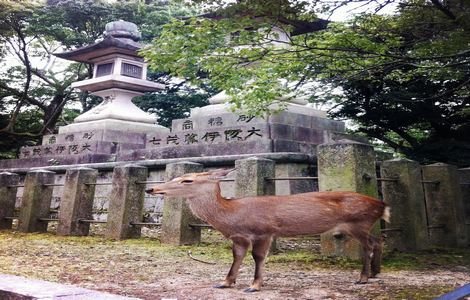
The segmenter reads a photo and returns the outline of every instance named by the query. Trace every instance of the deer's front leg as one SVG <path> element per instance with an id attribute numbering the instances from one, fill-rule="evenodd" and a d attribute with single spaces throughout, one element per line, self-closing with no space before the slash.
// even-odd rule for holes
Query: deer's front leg
<path id="1" fill-rule="evenodd" d="M 264 237 L 257 240 L 253 242 L 253 246 L 252 255 L 255 262 L 255 274 L 254 279 L 251 286 L 244 291 L 246 292 L 255 292 L 260 290 L 263 283 L 263 275 L 264 271 L 265 259 L 268 253 L 270 246 L 272 242 L 272 237 Z"/>
<path id="2" fill-rule="evenodd" d="M 232 248 L 233 258 L 233 262 L 229 272 L 223 283 L 219 284 L 214 287 L 218 288 L 226 288 L 230 287 L 235 283 L 238 272 L 243 260 L 250 245 L 250 240 L 244 237 L 232 237 L 233 244 Z"/>

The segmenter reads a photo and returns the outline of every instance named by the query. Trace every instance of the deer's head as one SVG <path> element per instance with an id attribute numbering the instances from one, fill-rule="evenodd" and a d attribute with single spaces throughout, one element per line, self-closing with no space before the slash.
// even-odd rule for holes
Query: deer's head
<path id="1" fill-rule="evenodd" d="M 202 191 L 213 190 L 215 184 L 229 173 L 233 171 L 233 169 L 221 169 L 212 171 L 199 173 L 189 173 L 171 180 L 165 183 L 157 185 L 146 190 L 146 192 L 152 195 L 161 195 L 179 197 L 191 196 Z"/>

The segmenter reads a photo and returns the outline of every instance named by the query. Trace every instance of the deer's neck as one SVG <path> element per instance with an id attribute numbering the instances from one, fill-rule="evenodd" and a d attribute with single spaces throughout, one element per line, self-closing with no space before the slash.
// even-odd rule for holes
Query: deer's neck
<path id="1" fill-rule="evenodd" d="M 213 188 L 202 191 L 193 196 L 188 197 L 188 201 L 190 209 L 197 217 L 206 222 L 212 225 L 216 228 L 224 224 L 228 214 L 233 210 L 228 200 L 222 197 L 219 184 L 214 184 Z"/>

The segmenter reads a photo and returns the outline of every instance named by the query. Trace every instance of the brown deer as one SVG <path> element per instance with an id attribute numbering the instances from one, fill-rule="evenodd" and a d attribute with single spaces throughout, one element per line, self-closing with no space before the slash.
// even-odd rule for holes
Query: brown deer
<path id="1" fill-rule="evenodd" d="M 363 254 L 363 266 L 358 283 L 363 284 L 380 272 L 380 264 L 382 248 L 381 240 L 371 235 L 370 231 L 375 222 L 381 218 L 388 220 L 389 216 L 389 208 L 382 202 L 370 197 L 353 192 L 314 192 L 283 196 L 263 196 L 247 197 L 229 200 L 221 196 L 219 180 L 233 170 L 216 170 L 211 172 L 197 173 L 189 173 L 165 183 L 146 190 L 147 194 L 186 197 L 190 208 L 195 215 L 212 226 L 227 238 L 233 240 L 233 263 L 227 276 L 223 282 L 214 287 L 221 288 L 229 288 L 235 283 L 239 268 L 249 247 L 252 246 L 252 255 L 255 262 L 255 275 L 251 286 L 244 292 L 254 292 L 260 290 L 263 282 L 263 272 L 265 259 L 273 239 L 277 237 L 285 237 L 303 235 L 314 235 L 330 231 L 336 234 L 342 234 L 350 236 L 358 240 L 362 246 Z"/>

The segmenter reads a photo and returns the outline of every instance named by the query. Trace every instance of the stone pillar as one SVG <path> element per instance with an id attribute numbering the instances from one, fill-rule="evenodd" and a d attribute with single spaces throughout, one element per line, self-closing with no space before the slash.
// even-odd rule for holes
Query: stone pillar
<path id="1" fill-rule="evenodd" d="M 0 175 L 0 226 L 0 230 L 5 229 L 11 229 L 12 225 L 12 219 L 5 219 L 5 217 L 12 217 L 14 213 L 15 204 L 17 191 L 17 187 L 19 180 L 19 175 L 12 173 L 6 172 L 2 172 Z"/>
<path id="2" fill-rule="evenodd" d="M 387 238 L 387 245 L 389 249 L 396 249 L 402 251 L 413 251 L 425 249 L 429 245 L 427 229 L 426 210 L 424 195 L 421 183 L 421 167 L 418 162 L 406 159 L 395 159 L 382 162 L 380 173 L 382 178 L 397 178 L 397 181 L 381 181 L 382 189 L 383 199 L 391 208 L 391 214 L 390 223 L 385 223 L 385 229 L 392 230 L 386 232 Z M 393 229 L 401 229 L 396 231 Z"/>
<path id="3" fill-rule="evenodd" d="M 275 182 L 272 180 L 266 180 L 266 178 L 275 177 L 275 162 L 271 160 L 257 157 L 249 157 L 251 158 L 236 160 L 235 163 L 236 172 L 235 181 L 235 192 L 236 198 L 247 197 L 252 196 L 273 195 L 275 194 Z M 270 250 L 271 253 L 276 252 L 277 248 L 276 240 L 273 239 Z"/>
<path id="4" fill-rule="evenodd" d="M 107 228 L 106 237 L 119 240 L 123 239 L 140 237 L 141 232 L 141 228 L 137 226 L 132 226 L 130 222 L 141 222 L 143 213 L 143 205 L 145 193 L 145 185 L 135 183 L 139 181 L 146 181 L 148 172 L 146 167 L 133 164 L 115 167 L 113 173 L 112 188 L 109 205 L 107 223 Z"/>
<path id="5" fill-rule="evenodd" d="M 467 242 L 470 246 L 470 168 L 462 168 L 464 169 L 459 169 L 459 173 L 461 189 L 465 215 L 465 223 L 467 231 Z"/>
<path id="6" fill-rule="evenodd" d="M 276 195 L 291 195 L 301 193 L 312 192 L 317 190 L 318 185 L 318 181 L 307 179 L 309 180 L 279 180 L 275 182 Z M 296 177 L 315 176 L 315 171 L 310 164 L 293 163 L 276 163 L 275 177 Z"/>
<path id="7" fill-rule="evenodd" d="M 375 153 L 373 147 L 369 145 L 357 142 L 346 140 L 342 140 L 337 142 L 318 145 L 318 165 L 319 191 L 352 191 L 377 198 L 378 192 L 376 177 L 375 158 Z M 322 253 L 326 255 L 345 256 L 355 259 L 361 258 L 361 248 L 358 242 L 347 237 L 343 236 L 336 237 L 329 233 L 321 235 L 321 243 Z M 378 224 L 373 232 L 379 232 Z"/>
<path id="8" fill-rule="evenodd" d="M 193 215 L 185 198 L 179 197 L 165 197 L 164 202 L 163 209 L 162 242 L 177 245 L 187 245 L 199 243 L 201 236 L 201 228 L 190 227 L 189 224 L 202 223 L 197 217 Z M 203 171 L 203 165 L 198 163 L 186 162 L 180 162 L 166 165 L 166 172 L 165 177 L 167 182 L 175 178 L 183 175 L 187 173 L 197 173 Z"/>
<path id="9" fill-rule="evenodd" d="M 53 188 L 52 186 L 44 186 L 44 184 L 53 184 L 55 179 L 55 173 L 47 170 L 35 170 L 27 173 L 25 178 L 24 189 L 19 217 L 18 230 L 21 232 L 46 232 L 48 224 L 47 222 L 39 221 L 38 218 L 48 218 L 50 214 L 50 210 Z"/>
<path id="10" fill-rule="evenodd" d="M 89 168 L 73 168 L 66 171 L 63 194 L 61 199 L 59 215 L 59 221 L 57 229 L 57 235 L 63 235 L 84 236 L 88 235 L 90 224 L 88 223 L 80 223 L 79 219 L 92 219 L 92 212 L 95 189 L 95 185 L 87 185 L 87 183 L 96 183 L 96 179 L 98 174 L 97 170 Z"/>
<path id="11" fill-rule="evenodd" d="M 249 157 L 251 158 L 236 160 L 235 163 L 236 172 L 235 181 L 235 194 L 237 198 L 243 197 L 265 195 L 275 195 L 275 181 L 265 179 L 269 177 L 275 177 L 275 165 L 274 161 L 267 159 L 255 157 Z"/>
<path id="12" fill-rule="evenodd" d="M 422 166 L 423 182 L 428 215 L 429 236 L 431 245 L 446 247 L 465 247 L 467 244 L 467 240 L 465 224 L 464 208 L 459 181 L 458 170 L 456 166 L 440 163 Z"/>

